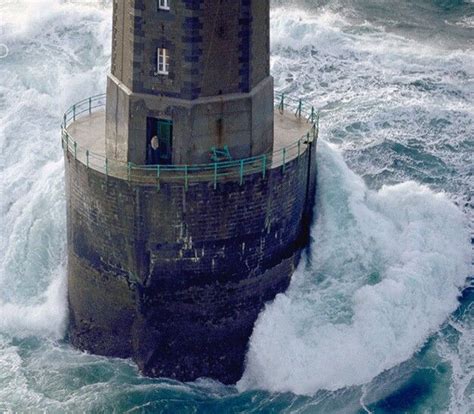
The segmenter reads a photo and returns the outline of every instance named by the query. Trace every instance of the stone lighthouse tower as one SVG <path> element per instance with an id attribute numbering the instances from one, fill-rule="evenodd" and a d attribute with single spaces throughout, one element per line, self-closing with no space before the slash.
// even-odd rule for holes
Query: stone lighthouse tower
<path id="1" fill-rule="evenodd" d="M 78 348 L 102 355 L 132 358 L 146 375 L 189 380 L 209 376 L 228 384 L 237 381 L 243 372 L 246 349 L 255 322 L 265 303 L 286 289 L 306 243 L 315 191 L 315 140 L 317 133 L 315 113 L 301 101 L 281 96 L 274 110 L 273 81 L 269 72 L 269 0 L 114 0 L 113 9 L 112 66 L 106 93 L 78 102 L 65 114 L 61 137 L 65 151 L 68 224 L 68 268 L 70 320 L 69 339 Z"/>

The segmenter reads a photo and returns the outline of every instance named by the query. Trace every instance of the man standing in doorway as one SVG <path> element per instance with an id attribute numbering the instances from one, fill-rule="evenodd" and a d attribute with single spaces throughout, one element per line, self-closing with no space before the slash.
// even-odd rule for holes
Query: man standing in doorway
<path id="1" fill-rule="evenodd" d="M 159 164 L 159 141 L 157 135 L 153 136 L 150 143 L 151 147 L 151 160 L 153 165 L 155 165 Z"/>

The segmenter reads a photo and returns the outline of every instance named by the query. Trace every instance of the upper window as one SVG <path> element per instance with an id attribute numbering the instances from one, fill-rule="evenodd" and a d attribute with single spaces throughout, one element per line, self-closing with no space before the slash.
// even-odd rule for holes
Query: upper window
<path id="1" fill-rule="evenodd" d="M 158 0 L 158 5 L 160 10 L 170 10 L 170 0 Z"/>
<path id="2" fill-rule="evenodd" d="M 168 75 L 169 73 L 169 53 L 168 49 L 162 48 L 158 48 L 157 51 L 157 73 L 163 75 Z"/>

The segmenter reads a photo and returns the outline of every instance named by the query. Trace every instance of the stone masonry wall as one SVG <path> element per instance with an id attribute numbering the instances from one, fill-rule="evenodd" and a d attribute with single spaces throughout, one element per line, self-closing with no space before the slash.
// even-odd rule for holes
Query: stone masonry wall
<path id="1" fill-rule="evenodd" d="M 191 100 L 203 97 L 236 93 L 247 93 L 261 81 L 270 75 L 269 60 L 269 0 L 171 0 L 169 10 L 159 10 L 157 0 L 114 0 L 113 7 L 112 64 L 112 74 L 135 93 L 144 93 Z M 156 66 L 157 48 L 167 48 L 170 53 L 170 74 L 166 76 L 158 75 Z"/>
<path id="2" fill-rule="evenodd" d="M 243 372 L 246 347 L 256 319 L 264 304 L 286 289 L 299 259 L 301 249 L 307 244 L 315 189 L 315 151 L 312 147 L 299 158 L 288 163 L 284 172 L 281 167 L 269 171 L 264 179 L 261 174 L 246 176 L 242 186 L 237 182 L 220 183 L 215 191 L 212 183 L 191 183 L 187 192 L 182 185 L 162 182 L 160 191 L 154 186 L 133 185 L 123 180 L 107 177 L 86 167 L 66 154 L 69 268 L 70 339 L 77 347 L 99 354 L 133 358 L 145 374 L 191 380 L 203 376 L 215 378 L 227 384 L 237 381 Z"/>
<path id="3" fill-rule="evenodd" d="M 239 94 L 231 96 L 200 99 L 188 101 L 149 95 L 128 93 L 109 76 L 107 92 L 106 132 L 107 154 L 109 158 L 141 165 L 146 163 L 147 116 L 173 121 L 173 140 L 172 144 L 173 164 L 197 164 L 210 162 L 210 149 L 215 146 L 221 148 L 227 145 L 233 158 L 237 159 L 249 157 L 273 151 L 273 79 L 269 76 L 248 94 Z"/>

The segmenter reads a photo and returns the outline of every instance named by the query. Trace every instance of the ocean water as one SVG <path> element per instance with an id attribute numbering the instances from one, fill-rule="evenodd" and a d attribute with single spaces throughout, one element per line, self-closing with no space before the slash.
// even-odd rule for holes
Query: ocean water
<path id="1" fill-rule="evenodd" d="M 245 373 L 237 385 L 230 387 L 205 378 L 192 383 L 142 378 L 132 362 L 88 355 L 73 349 L 64 340 L 67 317 L 65 267 L 65 227 L 64 170 L 59 132 L 62 112 L 77 100 L 104 91 L 110 56 L 111 1 L 0 0 L 0 142 L 1 146 L 0 331 L 0 412 L 326 413 L 474 413 L 474 289 L 472 264 L 474 143 L 474 2 L 457 0 L 340 0 L 274 1 L 271 17 L 272 72 L 278 90 L 302 97 L 321 108 L 321 139 L 318 145 L 318 190 L 311 242 L 287 292 L 268 304 L 258 319 L 249 347 Z"/>

